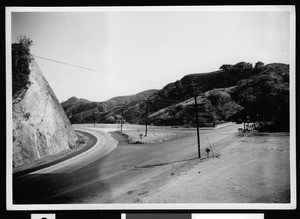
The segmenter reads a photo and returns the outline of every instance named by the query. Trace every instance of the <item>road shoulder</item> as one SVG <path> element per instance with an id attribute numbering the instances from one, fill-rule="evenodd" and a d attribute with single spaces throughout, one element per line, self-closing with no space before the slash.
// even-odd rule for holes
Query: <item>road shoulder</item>
<path id="1" fill-rule="evenodd" d="M 290 203 L 289 146 L 289 135 L 280 133 L 269 133 L 267 134 L 261 134 L 257 136 L 236 136 L 228 146 L 220 150 L 220 157 L 206 159 L 205 162 L 198 161 L 190 161 L 190 164 L 186 163 L 190 167 L 173 176 L 173 178 L 169 177 L 169 181 L 162 186 L 144 195 L 139 197 L 140 202 L 147 203 L 172 203 L 176 202 L 187 203 Z"/>

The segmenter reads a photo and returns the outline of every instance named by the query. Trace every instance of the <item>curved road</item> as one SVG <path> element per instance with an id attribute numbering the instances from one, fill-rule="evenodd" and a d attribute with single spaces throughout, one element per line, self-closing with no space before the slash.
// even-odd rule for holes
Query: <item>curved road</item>
<path id="1" fill-rule="evenodd" d="M 64 161 L 46 168 L 30 173 L 31 174 L 36 174 L 59 173 L 70 173 L 75 171 L 103 157 L 109 153 L 117 147 L 118 141 L 114 140 L 110 135 L 96 128 L 80 126 L 75 128 L 75 129 L 80 131 L 87 132 L 93 135 L 97 138 L 97 142 L 93 147 L 86 151 L 76 156 Z"/>
<path id="2" fill-rule="evenodd" d="M 197 158 L 197 145 L 196 130 L 187 131 L 184 137 L 154 144 L 128 144 L 122 141 L 122 137 L 116 136 L 121 140 L 115 149 L 108 144 L 106 149 L 98 155 L 95 151 L 97 147 L 92 150 L 87 150 L 88 156 L 79 155 L 85 157 L 80 161 L 73 160 L 68 160 L 58 166 L 45 169 L 13 180 L 13 204 L 50 204 L 73 203 L 105 203 L 118 202 L 119 198 L 133 193 L 133 188 L 137 189 L 142 187 L 146 183 L 154 187 L 158 185 L 151 185 L 152 180 L 156 178 L 160 178 L 162 173 L 166 171 L 170 171 L 174 164 L 183 163 Z M 205 157 L 205 148 L 211 144 L 215 153 L 222 148 L 226 147 L 226 140 L 231 138 L 242 125 L 230 125 L 232 126 L 209 130 L 200 130 L 201 148 L 201 154 Z M 101 130 L 90 126 L 80 126 L 80 129 L 87 132 L 96 133 Z M 117 143 L 112 139 L 110 143 Z M 131 198 L 127 201 L 132 203 Z"/>

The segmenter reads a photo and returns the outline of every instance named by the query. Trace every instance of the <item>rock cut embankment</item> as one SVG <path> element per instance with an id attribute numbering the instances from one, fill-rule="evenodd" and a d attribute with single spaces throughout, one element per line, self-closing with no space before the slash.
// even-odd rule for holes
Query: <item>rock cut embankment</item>
<path id="1" fill-rule="evenodd" d="M 60 104 L 53 91 L 48 83 L 34 60 L 32 60 L 30 64 L 30 71 L 29 80 L 30 84 L 24 96 L 13 100 L 13 167 L 21 166 L 35 160 L 67 150 L 75 147 L 78 137 L 70 123 L 70 122 Z"/>

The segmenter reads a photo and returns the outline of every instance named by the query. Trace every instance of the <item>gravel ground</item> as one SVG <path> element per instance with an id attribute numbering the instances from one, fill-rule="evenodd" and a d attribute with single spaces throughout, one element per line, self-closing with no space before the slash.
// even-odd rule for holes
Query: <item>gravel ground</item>
<path id="1" fill-rule="evenodd" d="M 148 193 L 144 197 L 140 197 L 139 202 L 152 203 L 252 203 L 290 203 L 290 177 L 289 154 L 289 134 L 285 133 L 276 133 L 258 134 L 248 133 L 248 134 L 232 138 L 230 142 L 225 142 L 229 145 L 219 152 L 219 158 L 209 158 L 199 162 L 199 160 L 187 162 L 177 169 L 177 174 L 172 177 L 165 178 L 165 183 L 154 191 Z M 159 179 L 161 185 L 163 177 Z"/>
<path id="2" fill-rule="evenodd" d="M 126 130 L 122 131 L 123 135 L 124 133 L 126 137 L 127 136 L 129 143 L 155 143 L 164 141 L 169 140 L 175 138 L 179 138 L 185 135 L 185 133 L 179 130 L 161 129 L 148 129 L 146 137 L 144 130 L 142 132 L 139 128 L 132 130 Z"/>

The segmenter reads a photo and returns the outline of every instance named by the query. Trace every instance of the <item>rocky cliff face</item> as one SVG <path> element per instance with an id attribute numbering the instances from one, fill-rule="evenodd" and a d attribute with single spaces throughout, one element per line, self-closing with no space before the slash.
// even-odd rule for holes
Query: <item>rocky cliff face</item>
<path id="1" fill-rule="evenodd" d="M 34 60 L 30 63 L 30 73 L 29 78 L 30 84 L 24 96 L 13 100 L 13 167 L 18 167 L 33 161 L 74 147 L 78 138 L 65 113 L 51 88 Z"/>

